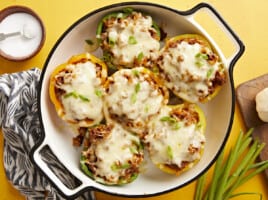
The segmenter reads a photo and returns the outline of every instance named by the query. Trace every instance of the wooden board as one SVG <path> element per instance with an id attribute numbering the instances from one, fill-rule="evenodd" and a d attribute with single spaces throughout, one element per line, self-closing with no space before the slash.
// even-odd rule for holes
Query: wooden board
<path id="1" fill-rule="evenodd" d="M 261 141 L 267 144 L 262 151 L 260 155 L 260 159 L 263 160 L 268 160 L 268 123 L 266 123 L 260 120 L 257 113 L 256 108 L 255 97 L 259 91 L 260 92 L 263 89 L 267 87 L 268 87 L 268 74 L 266 74 L 248 81 L 241 84 L 236 88 L 236 99 L 244 122 L 247 129 L 252 128 L 254 128 L 253 135 L 254 139 L 258 138 Z M 267 178 L 268 176 L 268 170 L 265 171 Z M 268 100 L 267 98 L 267 102 L 268 104 Z"/>

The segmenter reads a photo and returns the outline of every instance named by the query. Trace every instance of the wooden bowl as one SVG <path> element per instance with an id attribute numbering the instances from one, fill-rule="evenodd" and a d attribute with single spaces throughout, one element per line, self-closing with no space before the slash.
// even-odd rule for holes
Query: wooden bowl
<path id="1" fill-rule="evenodd" d="M 7 52 L 1 48 L 1 43 L 8 42 L 8 38 L 2 41 L 0 41 L 0 56 L 8 60 L 13 61 L 23 61 L 31 58 L 37 54 L 40 51 L 44 44 L 46 36 L 46 33 L 44 25 L 41 19 L 36 12 L 29 8 L 28 7 L 15 5 L 16 6 L 13 6 L 7 7 L 0 11 L 0 23 L 7 17 L 13 14 L 20 13 L 25 13 L 30 15 L 36 19 L 40 26 L 41 32 L 41 36 L 38 36 L 37 46 L 35 46 L 34 50 L 29 52 L 28 54 L 20 55 L 17 56 L 13 54 L 11 54 Z M 16 45 L 16 41 L 10 41 L 10 45 Z M 0 33 L 1 32 L 7 33 L 3 31 L 3 30 L 0 29 Z M 7 45 L 9 44 L 4 44 Z"/>

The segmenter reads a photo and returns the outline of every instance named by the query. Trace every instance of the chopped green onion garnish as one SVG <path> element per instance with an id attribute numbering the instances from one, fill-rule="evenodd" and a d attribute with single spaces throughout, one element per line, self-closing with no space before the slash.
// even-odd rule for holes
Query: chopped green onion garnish
<path id="1" fill-rule="evenodd" d="M 199 67 L 201 67 L 205 64 L 205 60 L 209 59 L 208 58 L 208 55 L 203 53 L 197 53 L 195 56 L 196 60 L 195 65 Z"/>
<path id="2" fill-rule="evenodd" d="M 137 44 L 137 41 L 135 37 L 133 36 L 129 36 L 128 40 L 128 44 L 135 45 L 133 44 Z"/>
<path id="3" fill-rule="evenodd" d="M 164 122 L 175 123 L 178 121 L 174 118 L 170 116 L 165 116 L 161 118 L 160 117 L 160 121 Z"/>
<path id="4" fill-rule="evenodd" d="M 175 129 L 173 130 L 179 130 L 181 127 L 180 123 L 176 122 L 178 123 L 175 123 L 173 128 Z"/>
<path id="5" fill-rule="evenodd" d="M 77 93 L 73 91 L 74 92 L 70 92 L 64 95 L 64 98 L 67 98 L 72 97 L 77 99 L 78 98 L 83 101 L 85 101 L 89 102 L 90 100 L 90 99 L 80 94 L 77 94 Z"/>
<path id="6" fill-rule="evenodd" d="M 168 158 L 172 160 L 173 158 L 173 152 L 171 146 L 168 145 L 167 148 L 167 152 Z"/>
<path id="7" fill-rule="evenodd" d="M 112 165 L 111 164 L 111 168 L 114 172 L 115 171 L 123 169 L 126 169 L 130 167 L 130 164 L 126 163 L 122 165 L 119 165 L 115 163 Z"/>
<path id="8" fill-rule="evenodd" d="M 102 91 L 101 90 L 97 90 L 96 88 L 95 92 L 96 96 L 101 97 L 102 97 Z"/>
<path id="9" fill-rule="evenodd" d="M 201 67 L 205 64 L 201 61 L 196 61 L 195 64 L 197 67 Z"/>
<path id="10" fill-rule="evenodd" d="M 214 68 L 210 68 L 207 72 L 207 78 L 211 78 L 210 77 L 212 74 L 214 70 L 212 69 Z"/>
<path id="11" fill-rule="evenodd" d="M 134 154 L 138 154 L 138 151 L 136 147 L 132 146 L 130 148 L 130 152 Z"/>
<path id="12" fill-rule="evenodd" d="M 75 98 L 79 97 L 77 96 L 79 95 L 75 92 L 70 92 L 66 94 L 65 93 L 64 98 L 74 97 Z"/>
<path id="13" fill-rule="evenodd" d="M 144 56 L 143 52 L 140 52 L 138 55 L 137 60 L 138 58 L 138 62 L 141 62 Z"/>
<path id="14" fill-rule="evenodd" d="M 144 111 L 146 112 L 144 113 L 148 113 L 150 108 L 150 106 L 149 105 L 145 105 Z"/>
<path id="15" fill-rule="evenodd" d="M 135 69 L 132 70 L 133 75 L 138 76 L 139 76 L 139 71 Z"/>
<path id="16" fill-rule="evenodd" d="M 116 42 L 114 38 L 110 38 L 109 36 L 109 44 L 110 46 L 114 46 Z"/>
<path id="17" fill-rule="evenodd" d="M 208 55 L 203 53 L 198 53 L 194 56 L 197 58 L 207 60 L 208 59 Z"/>
<path id="18" fill-rule="evenodd" d="M 79 98 L 83 101 L 90 102 L 90 99 L 82 95 L 78 95 Z"/>
<path id="19" fill-rule="evenodd" d="M 135 93 L 138 93 L 140 91 L 141 87 L 140 83 L 137 83 L 135 86 Z"/>
<path id="20" fill-rule="evenodd" d="M 133 104 L 136 103 L 137 99 L 137 93 L 133 93 L 131 96 L 131 101 Z"/>
<path id="21" fill-rule="evenodd" d="M 137 94 L 140 90 L 141 88 L 140 83 L 137 83 L 135 86 L 135 90 L 133 94 L 131 96 L 131 102 L 134 103 L 137 101 Z"/>
<path id="22" fill-rule="evenodd" d="M 176 118 L 169 116 L 165 116 L 159 119 L 161 120 L 159 121 L 171 123 L 169 124 L 174 127 L 171 127 L 175 130 L 179 130 L 181 127 L 181 123 L 179 121 L 178 122 Z"/>

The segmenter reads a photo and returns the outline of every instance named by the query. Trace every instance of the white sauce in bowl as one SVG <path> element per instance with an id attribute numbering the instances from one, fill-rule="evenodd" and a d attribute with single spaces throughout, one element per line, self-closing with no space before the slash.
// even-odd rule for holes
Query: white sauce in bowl
<path id="1" fill-rule="evenodd" d="M 5 40 L 1 41 L 0 42 L 0 50 L 6 54 L 13 57 L 25 57 L 30 55 L 34 53 L 38 48 L 42 40 L 42 28 L 38 20 L 33 16 L 27 13 L 22 12 L 18 12 L 7 16 L 0 22 L 0 32 L 3 33 L 21 32 L 24 31 L 26 35 L 31 36 L 31 38 L 27 38 L 22 35 L 6 38 Z"/>

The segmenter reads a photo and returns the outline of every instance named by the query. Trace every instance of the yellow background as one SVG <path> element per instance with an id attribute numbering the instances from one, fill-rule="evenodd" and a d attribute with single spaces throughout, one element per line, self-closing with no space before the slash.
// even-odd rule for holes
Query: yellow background
<path id="1" fill-rule="evenodd" d="M 268 0 L 207 0 L 206 2 L 212 5 L 222 16 L 242 40 L 246 46 L 246 50 L 242 57 L 237 63 L 234 69 L 234 81 L 236 86 L 243 82 L 268 72 L 268 29 L 267 24 L 268 14 L 267 10 L 268 6 Z M 11 5 L 22 5 L 30 7 L 38 13 L 43 20 L 46 28 L 46 40 L 44 46 L 37 56 L 27 61 L 21 62 L 11 62 L 0 58 L 0 74 L 20 71 L 34 67 L 42 68 L 47 56 L 57 39 L 69 26 L 79 18 L 83 16 L 87 13 L 109 4 L 121 2 L 116 0 L 47 0 L 0 0 L 0 10 Z M 11 199 L 25 199 L 12 186 L 6 179 L 3 167 L 3 136 L 0 132 L 0 200 Z M 268 181 L 263 174 L 257 176 L 239 188 L 236 192 L 254 192 L 263 194 L 263 200 L 268 199 Z M 172 192 L 155 197 L 146 198 L 149 200 L 162 200 L 166 199 L 170 200 L 181 199 L 193 200 L 194 191 L 196 182 L 194 182 L 182 188 Z M 201 2 L 197 0 L 148 0 L 146 1 L 162 4 L 180 10 L 186 10 Z M 228 141 L 228 147 L 233 142 L 240 130 L 244 129 L 238 107 L 236 107 L 234 122 L 229 140 Z M 128 198 L 117 197 L 113 197 L 107 194 L 97 193 L 97 199 L 111 199 L 124 200 Z M 224 42 L 221 42 L 221 38 L 216 33 L 215 37 L 219 40 L 221 48 L 230 49 Z M 233 199 L 239 199 L 243 200 L 250 199 L 259 199 L 253 196 L 241 196 Z M 208 27 L 213 33 L 213 27 Z"/>

